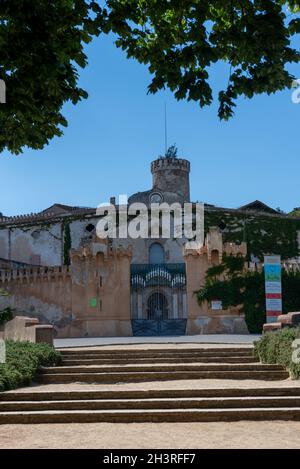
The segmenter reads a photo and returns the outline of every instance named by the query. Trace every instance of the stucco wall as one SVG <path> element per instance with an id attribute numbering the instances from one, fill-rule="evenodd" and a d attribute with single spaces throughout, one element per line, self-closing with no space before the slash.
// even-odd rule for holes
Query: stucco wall
<path id="1" fill-rule="evenodd" d="M 97 242 L 90 248 L 83 248 L 79 251 L 72 251 L 72 263 L 71 267 L 38 268 L 7 272 L 1 272 L 0 279 L 0 286 L 10 293 L 10 297 L 0 297 L 0 307 L 11 306 L 16 309 L 16 314 L 36 317 L 44 324 L 53 324 L 58 337 L 113 336 L 128 336 L 132 334 L 130 316 L 130 270 L 131 254 L 130 250 L 111 250 L 104 246 L 97 249 Z"/>
<path id="2" fill-rule="evenodd" d="M 7 259 L 30 264 L 39 264 L 45 266 L 51 266 L 62 265 L 63 261 L 64 241 L 63 229 L 64 225 L 63 220 L 52 224 L 38 223 L 20 227 L 16 226 L 0 229 L 0 258 Z M 75 220 L 70 222 L 71 241 L 73 249 L 78 249 L 83 241 L 88 241 L 93 234 L 85 229 L 90 224 L 96 226 L 97 218 L 86 217 L 81 220 Z"/>
<path id="3" fill-rule="evenodd" d="M 26 227 L 12 227 L 0 230 L 0 257 L 29 264 L 34 263 L 51 266 L 56 265 L 60 265 L 62 260 L 62 240 L 61 223 L 45 225 L 39 224 Z"/>

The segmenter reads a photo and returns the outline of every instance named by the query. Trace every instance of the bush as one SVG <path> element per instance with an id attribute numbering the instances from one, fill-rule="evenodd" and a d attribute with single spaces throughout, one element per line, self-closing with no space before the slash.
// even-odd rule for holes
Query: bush
<path id="1" fill-rule="evenodd" d="M 248 329 L 250 333 L 261 333 L 266 316 L 265 291 L 265 283 L 264 272 L 252 271 L 244 271 L 245 258 L 238 256 L 237 257 L 224 255 L 222 263 L 207 270 L 204 286 L 197 292 L 198 302 L 200 305 L 205 301 L 210 302 L 215 299 L 221 300 L 223 304 L 223 309 L 227 309 L 231 307 L 239 307 L 244 314 Z M 282 269 L 282 278 L 283 312 L 286 313 L 300 310 L 300 298 L 299 294 L 300 280 L 300 272 L 293 272 Z"/>
<path id="2" fill-rule="evenodd" d="M 10 307 L 6 307 L 5 309 L 1 310 L 0 311 L 0 325 L 2 325 L 6 322 L 11 320 L 13 317 L 14 310 Z M 5 297 L 9 296 L 9 293 L 1 288 L 0 289 L 0 296 Z"/>
<path id="3" fill-rule="evenodd" d="M 290 373 L 292 378 L 296 379 L 300 379 L 300 364 L 293 363 L 292 356 L 293 351 L 292 346 L 293 341 L 300 338 L 300 327 L 295 328 L 285 328 L 279 331 L 264 333 L 261 339 L 255 343 L 255 353 L 262 363 L 274 364 L 278 364 L 287 369 Z"/>
<path id="4" fill-rule="evenodd" d="M 7 340 L 6 343 L 6 364 L 0 364 L 0 391 L 7 390 L 29 385 L 35 377 L 40 366 L 51 366 L 60 364 L 61 360 L 61 355 L 52 347 L 47 344 L 37 344 L 26 342 L 16 342 Z"/>
<path id="5" fill-rule="evenodd" d="M 10 307 L 8 307 L 3 310 L 0 311 L 0 325 L 3 325 L 4 323 L 13 319 L 13 314 L 14 310 Z"/>

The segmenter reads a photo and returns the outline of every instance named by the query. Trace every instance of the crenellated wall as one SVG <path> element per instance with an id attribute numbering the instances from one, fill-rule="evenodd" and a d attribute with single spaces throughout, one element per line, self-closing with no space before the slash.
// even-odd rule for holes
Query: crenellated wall
<path id="1" fill-rule="evenodd" d="M 17 314 L 38 317 L 41 323 L 53 324 L 58 337 L 124 336 L 132 336 L 130 317 L 130 271 L 131 249 L 110 249 L 107 244 L 99 243 L 93 243 L 88 247 L 84 247 L 79 250 L 71 252 L 71 267 L 66 266 L 39 268 L 29 268 L 7 271 L 0 271 L 0 287 L 9 292 L 10 296 L 0 298 L 0 306 L 5 307 L 8 303 L 16 309 Z"/>
<path id="2" fill-rule="evenodd" d="M 190 168 L 190 162 L 186 159 L 174 158 L 160 158 L 152 162 L 151 166 L 151 170 L 153 178 L 153 191 L 157 190 L 165 193 L 165 198 L 166 202 L 168 198 L 166 196 L 169 193 L 177 193 L 182 202 L 190 202 L 190 184 L 189 180 Z"/>
<path id="3" fill-rule="evenodd" d="M 247 252 L 247 246 L 245 242 L 239 245 L 232 243 L 223 243 L 222 239 L 222 235 L 219 229 L 211 226 L 205 240 L 205 244 L 197 249 L 185 249 L 184 254 L 186 266 L 187 288 L 188 317 L 187 330 L 187 335 L 204 334 L 224 334 L 229 333 L 233 334 L 238 333 L 243 334 L 248 333 L 244 315 L 240 312 L 238 308 L 233 308 L 229 310 L 213 310 L 208 303 L 198 304 L 196 292 L 204 285 L 207 268 L 222 262 L 223 254 L 232 255 L 239 255 L 246 256 Z"/>

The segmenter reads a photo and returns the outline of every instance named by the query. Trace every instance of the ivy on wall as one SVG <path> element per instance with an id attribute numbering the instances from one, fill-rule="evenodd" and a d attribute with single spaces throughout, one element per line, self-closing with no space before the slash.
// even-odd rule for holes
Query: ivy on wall
<path id="1" fill-rule="evenodd" d="M 279 215 L 249 214 L 239 212 L 222 210 L 211 211 L 205 210 L 205 229 L 207 232 L 210 226 L 218 226 L 222 229 L 224 242 L 233 242 L 240 243 L 244 241 L 247 242 L 248 254 L 248 259 L 252 255 L 262 261 L 265 254 L 280 254 L 283 260 L 299 256 L 300 252 L 298 244 L 298 230 L 300 233 L 300 219 L 285 217 Z"/>
<path id="2" fill-rule="evenodd" d="M 72 246 L 71 235 L 70 225 L 69 223 L 65 223 L 64 226 L 64 234 L 63 253 L 64 265 L 70 265 L 70 250 Z"/>
<path id="3" fill-rule="evenodd" d="M 14 311 L 13 308 L 9 307 L 4 308 L 6 309 L 0 310 L 0 325 L 3 325 L 4 323 L 13 319 L 13 315 Z M 9 294 L 7 291 L 0 288 L 0 296 L 9 296 Z"/>
<path id="4" fill-rule="evenodd" d="M 234 257 L 224 255 L 222 263 L 207 270 L 205 284 L 196 294 L 200 305 L 205 301 L 210 302 L 217 299 L 222 301 L 224 310 L 233 307 L 240 307 L 240 311 L 244 313 L 246 322 L 250 333 L 261 333 L 263 325 L 266 321 L 265 288 L 264 283 L 264 272 L 255 271 L 251 272 L 244 269 L 244 264 L 246 259 L 241 256 Z M 283 311 L 284 313 L 296 311 L 300 311 L 300 272 L 292 272 L 283 270 L 282 277 Z"/>

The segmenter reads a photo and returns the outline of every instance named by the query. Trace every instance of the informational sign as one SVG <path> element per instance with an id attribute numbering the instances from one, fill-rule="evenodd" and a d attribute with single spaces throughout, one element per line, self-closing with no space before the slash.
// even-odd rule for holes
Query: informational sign
<path id="1" fill-rule="evenodd" d="M 4 340 L 0 339 L 0 364 L 1 364 L 5 363 L 6 359 L 6 349 Z"/>
<path id="2" fill-rule="evenodd" d="M 277 322 L 278 316 L 282 314 L 282 293 L 281 270 L 281 256 L 265 256 L 264 259 L 265 284 L 266 302 L 266 306 L 267 322 Z"/>
<path id="3" fill-rule="evenodd" d="M 223 306 L 222 305 L 222 301 L 218 300 L 214 300 L 212 301 L 211 302 L 211 309 L 214 310 L 222 310 Z"/>
<path id="4" fill-rule="evenodd" d="M 91 298 L 89 302 L 89 306 L 92 308 L 96 308 L 97 306 L 97 298 Z"/>

